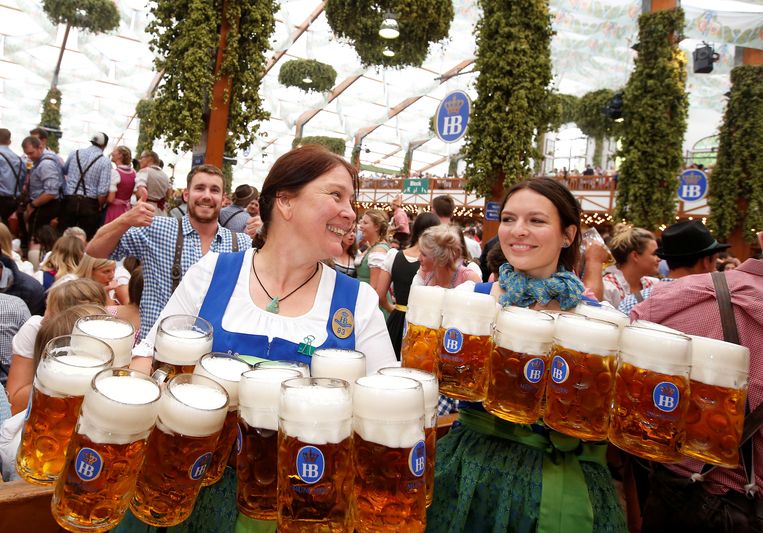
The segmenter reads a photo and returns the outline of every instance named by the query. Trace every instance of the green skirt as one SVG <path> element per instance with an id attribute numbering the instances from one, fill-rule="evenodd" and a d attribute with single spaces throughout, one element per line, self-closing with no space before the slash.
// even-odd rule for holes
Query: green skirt
<path id="1" fill-rule="evenodd" d="M 561 532 L 627 532 L 625 517 L 618 500 L 612 480 L 603 458 L 602 444 L 595 453 L 596 459 L 587 460 L 595 454 L 583 450 L 591 447 L 577 442 L 571 451 L 560 451 L 550 440 L 571 442 L 569 436 L 553 439 L 532 432 L 529 427 L 508 423 L 482 412 L 475 415 L 503 429 L 486 432 L 485 426 L 474 428 L 472 424 L 455 426 L 437 445 L 434 499 L 427 516 L 427 532 Z M 542 495 L 547 500 L 541 510 Z M 468 413 L 462 419 L 476 416 Z M 570 490 L 576 482 L 578 490 Z M 544 493 L 543 480 L 548 484 Z"/>

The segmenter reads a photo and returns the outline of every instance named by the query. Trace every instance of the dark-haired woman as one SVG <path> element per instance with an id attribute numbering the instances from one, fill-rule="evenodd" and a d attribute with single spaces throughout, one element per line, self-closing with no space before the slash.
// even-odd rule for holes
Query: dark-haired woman
<path id="1" fill-rule="evenodd" d="M 550 430 L 541 424 L 519 425 L 502 420 L 485 412 L 481 405 L 461 402 L 459 424 L 438 442 L 434 500 L 428 512 L 427 530 L 437 532 L 489 531 L 554 532 L 626 532 L 626 525 L 605 460 L 606 443 L 586 443 Z M 501 304 L 540 309 L 573 309 L 582 298 L 583 284 L 572 271 L 577 259 L 580 241 L 580 212 L 573 196 L 563 185 L 546 177 L 519 183 L 510 189 L 502 205 L 499 241 L 507 261 L 500 267 L 499 282 L 475 284 L 472 290 L 490 294 Z"/>

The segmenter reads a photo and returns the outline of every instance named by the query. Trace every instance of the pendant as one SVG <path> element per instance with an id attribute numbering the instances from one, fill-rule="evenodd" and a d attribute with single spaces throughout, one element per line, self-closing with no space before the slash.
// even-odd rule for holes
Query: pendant
<path id="1" fill-rule="evenodd" d="M 266 306 L 265 310 L 268 312 L 275 314 L 279 314 L 280 309 L 279 306 L 279 301 L 278 297 L 274 297 L 270 303 Z"/>

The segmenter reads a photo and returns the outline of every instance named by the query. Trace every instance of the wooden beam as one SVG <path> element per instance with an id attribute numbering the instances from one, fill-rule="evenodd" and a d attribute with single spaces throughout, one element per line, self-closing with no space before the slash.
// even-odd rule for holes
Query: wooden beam
<path id="1" fill-rule="evenodd" d="M 309 27 L 323 12 L 325 7 L 325 2 L 320 2 L 309 16 L 296 29 L 290 36 L 290 45 L 285 49 L 279 52 L 275 53 L 273 57 L 269 60 L 262 74 L 263 78 L 273 67 L 287 52 L 291 44 L 297 41 L 299 38 Z"/>
<path id="2" fill-rule="evenodd" d="M 426 165 L 418 170 L 419 173 L 424 172 L 438 165 L 447 160 L 448 160 L 449 156 L 442 156 L 435 161 L 431 163 Z"/>
<path id="3" fill-rule="evenodd" d="M 350 76 L 341 82 L 340 84 L 333 88 L 325 104 L 317 109 L 306 111 L 297 119 L 295 126 L 295 137 L 298 138 L 302 137 L 304 125 L 312 119 L 330 103 L 345 91 L 350 86 L 363 76 L 363 74 L 359 74 Z"/>

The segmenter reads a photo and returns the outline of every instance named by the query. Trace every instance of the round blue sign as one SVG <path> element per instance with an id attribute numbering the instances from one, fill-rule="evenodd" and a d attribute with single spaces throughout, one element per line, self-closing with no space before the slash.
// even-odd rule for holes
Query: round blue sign
<path id="1" fill-rule="evenodd" d="M 471 109 L 471 101 L 468 95 L 462 91 L 453 91 L 446 96 L 439 105 L 436 114 L 436 134 L 443 142 L 450 143 L 456 142 L 462 138 L 466 131 L 469 120 Z"/>
<path id="2" fill-rule="evenodd" d="M 676 385 L 670 382 L 661 382 L 657 384 L 653 390 L 653 402 L 656 407 L 662 411 L 670 413 L 677 409 L 680 401 L 680 392 Z"/>
<path id="3" fill-rule="evenodd" d="M 539 358 L 533 358 L 528 361 L 525 365 L 524 370 L 524 375 L 528 382 L 535 384 L 541 381 L 544 373 L 545 367 L 543 359 Z"/>
<path id="4" fill-rule="evenodd" d="M 708 188 L 708 179 L 706 175 L 703 171 L 696 169 L 689 169 L 680 174 L 678 194 L 679 199 L 685 202 L 691 202 L 701 200 L 707 192 Z"/>
<path id="5" fill-rule="evenodd" d="M 198 457 L 189 470 L 189 477 L 193 480 L 198 480 L 202 478 L 205 474 L 211 462 L 213 456 L 213 452 L 208 452 Z"/>
<path id="6" fill-rule="evenodd" d="M 319 448 L 312 446 L 304 446 L 298 451 L 296 461 L 297 475 L 303 482 L 311 484 L 318 482 L 322 478 L 325 467 L 325 462 L 323 454 Z"/>
<path id="7" fill-rule="evenodd" d="M 421 477 L 424 473 L 426 460 L 426 448 L 424 440 L 419 440 L 410 450 L 408 462 L 409 468 L 412 474 L 417 477 Z"/>
<path id="8" fill-rule="evenodd" d="M 75 470 L 78 477 L 82 480 L 87 482 L 92 481 L 98 478 L 102 470 L 103 465 L 103 461 L 99 453 L 91 448 L 83 447 L 77 454 L 75 460 Z"/>
<path id="9" fill-rule="evenodd" d="M 558 384 L 562 384 L 566 381 L 569 375 L 569 368 L 568 364 L 564 358 L 557 355 L 552 359 L 551 368 L 551 377 L 554 383 Z"/>
<path id="10" fill-rule="evenodd" d="M 458 352 L 461 350 L 463 343 L 463 334 L 456 328 L 449 328 L 445 333 L 443 339 L 443 346 L 446 352 L 453 354 Z"/>

